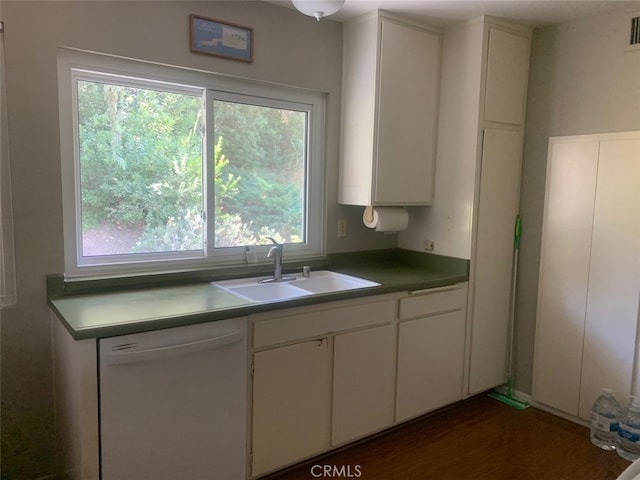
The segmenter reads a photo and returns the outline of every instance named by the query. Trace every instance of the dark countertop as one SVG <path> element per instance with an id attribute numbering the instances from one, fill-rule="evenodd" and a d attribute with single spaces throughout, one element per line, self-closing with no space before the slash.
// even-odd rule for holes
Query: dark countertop
<path id="1" fill-rule="evenodd" d="M 89 288 L 76 285 L 65 289 L 60 276 L 49 279 L 49 304 L 75 340 L 115 336 L 243 316 L 260 312 L 395 292 L 419 290 L 444 286 L 468 280 L 468 261 L 401 250 L 381 251 L 332 255 L 327 263 L 313 268 L 330 270 L 378 282 L 380 286 L 334 293 L 313 295 L 269 303 L 253 303 L 209 283 L 226 277 L 221 273 L 205 280 L 201 274 L 196 281 L 186 282 L 182 276 L 181 281 L 174 285 L 163 283 L 138 287 L 130 281 L 120 288 L 116 288 L 117 281 L 111 281 L 108 288 Z M 234 272 L 228 276 L 237 277 L 238 273 Z M 250 273 L 246 276 L 256 276 Z"/>

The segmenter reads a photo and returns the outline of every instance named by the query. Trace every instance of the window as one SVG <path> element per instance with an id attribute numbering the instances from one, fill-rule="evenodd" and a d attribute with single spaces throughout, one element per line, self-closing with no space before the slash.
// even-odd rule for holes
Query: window
<path id="1" fill-rule="evenodd" d="M 59 86 L 66 273 L 68 277 L 244 263 L 246 247 L 257 247 L 259 258 L 264 258 L 271 238 L 285 244 L 285 258 L 302 258 L 323 254 L 323 148 L 324 99 L 322 94 L 181 69 L 65 50 L 59 56 Z"/>
<path id="2" fill-rule="evenodd" d="M 214 196 L 215 228 L 213 233 L 215 247 L 220 248 L 268 243 L 267 237 L 291 244 L 303 242 L 306 236 L 304 203 L 306 184 L 305 152 L 308 111 L 301 105 L 279 102 L 266 102 L 262 99 L 214 93 L 212 101 L 216 192 Z"/>

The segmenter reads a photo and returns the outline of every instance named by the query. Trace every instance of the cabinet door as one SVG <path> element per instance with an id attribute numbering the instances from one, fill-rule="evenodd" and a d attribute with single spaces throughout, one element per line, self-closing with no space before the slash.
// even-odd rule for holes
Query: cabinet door
<path id="1" fill-rule="evenodd" d="M 528 76 L 529 54 L 529 38 L 508 33 L 492 27 L 489 33 L 489 39 L 487 73 L 485 100 L 485 120 L 518 125 L 522 124 L 524 120 L 525 94 Z"/>
<path id="2" fill-rule="evenodd" d="M 433 174 L 435 150 L 439 76 L 440 35 L 383 19 L 380 53 L 377 125 L 377 147 L 375 168 L 374 203 L 380 205 L 395 205 L 432 204 L 433 188 Z"/>
<path id="3" fill-rule="evenodd" d="M 477 234 L 475 251 L 472 261 L 474 272 L 472 328 L 469 380 L 469 394 L 474 394 L 502 384 L 506 379 L 506 358 L 508 343 L 508 324 L 510 312 L 515 220 L 518 212 L 522 140 L 521 134 L 516 131 L 497 129 L 485 129 L 482 155 Z"/>
<path id="4" fill-rule="evenodd" d="M 253 400 L 252 472 L 253 476 L 287 465 L 325 450 L 329 447 L 330 407 L 330 359 L 327 339 L 325 338 L 259 352 L 254 354 Z"/>
<path id="5" fill-rule="evenodd" d="M 396 422 L 400 422 L 462 399 L 463 387 L 463 372 L 465 336 L 465 310 L 456 311 L 404 322 L 399 325 L 396 411 Z"/>
<path id="6" fill-rule="evenodd" d="M 591 406 L 603 387 L 612 388 L 621 401 L 626 402 L 630 394 L 633 374 L 640 289 L 640 139 L 601 140 L 599 155 L 587 300 L 579 416 L 589 420 Z"/>
<path id="7" fill-rule="evenodd" d="M 334 340 L 332 444 L 338 445 L 393 425 L 393 412 L 395 381 L 395 353 L 394 326 L 390 324 L 383 326 L 337 335 Z"/>
<path id="8" fill-rule="evenodd" d="M 586 142 L 558 142 L 550 144 L 547 176 L 538 295 L 533 387 L 533 400 L 577 416 L 579 397 L 584 333 L 585 311 L 587 293 L 598 158 L 598 141 Z"/>

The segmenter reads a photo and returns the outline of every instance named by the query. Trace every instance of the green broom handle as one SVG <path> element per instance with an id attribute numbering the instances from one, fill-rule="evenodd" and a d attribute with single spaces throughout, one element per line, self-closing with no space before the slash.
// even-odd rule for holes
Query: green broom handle
<path id="1" fill-rule="evenodd" d="M 517 282 L 518 258 L 522 229 L 522 222 L 520 214 L 517 214 L 514 229 L 514 247 L 512 273 L 512 286 L 510 302 L 509 332 L 508 361 L 507 395 L 510 399 L 512 396 L 513 381 L 511 364 L 513 360 L 513 343 L 515 312 L 515 301 Z"/>

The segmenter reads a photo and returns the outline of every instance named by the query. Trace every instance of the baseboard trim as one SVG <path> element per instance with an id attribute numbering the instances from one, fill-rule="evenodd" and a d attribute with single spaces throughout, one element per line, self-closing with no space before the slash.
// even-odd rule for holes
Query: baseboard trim
<path id="1" fill-rule="evenodd" d="M 534 407 L 558 417 L 562 418 L 571 422 L 589 428 L 590 422 L 579 417 L 572 415 L 549 406 L 535 401 L 530 402 Z"/>

